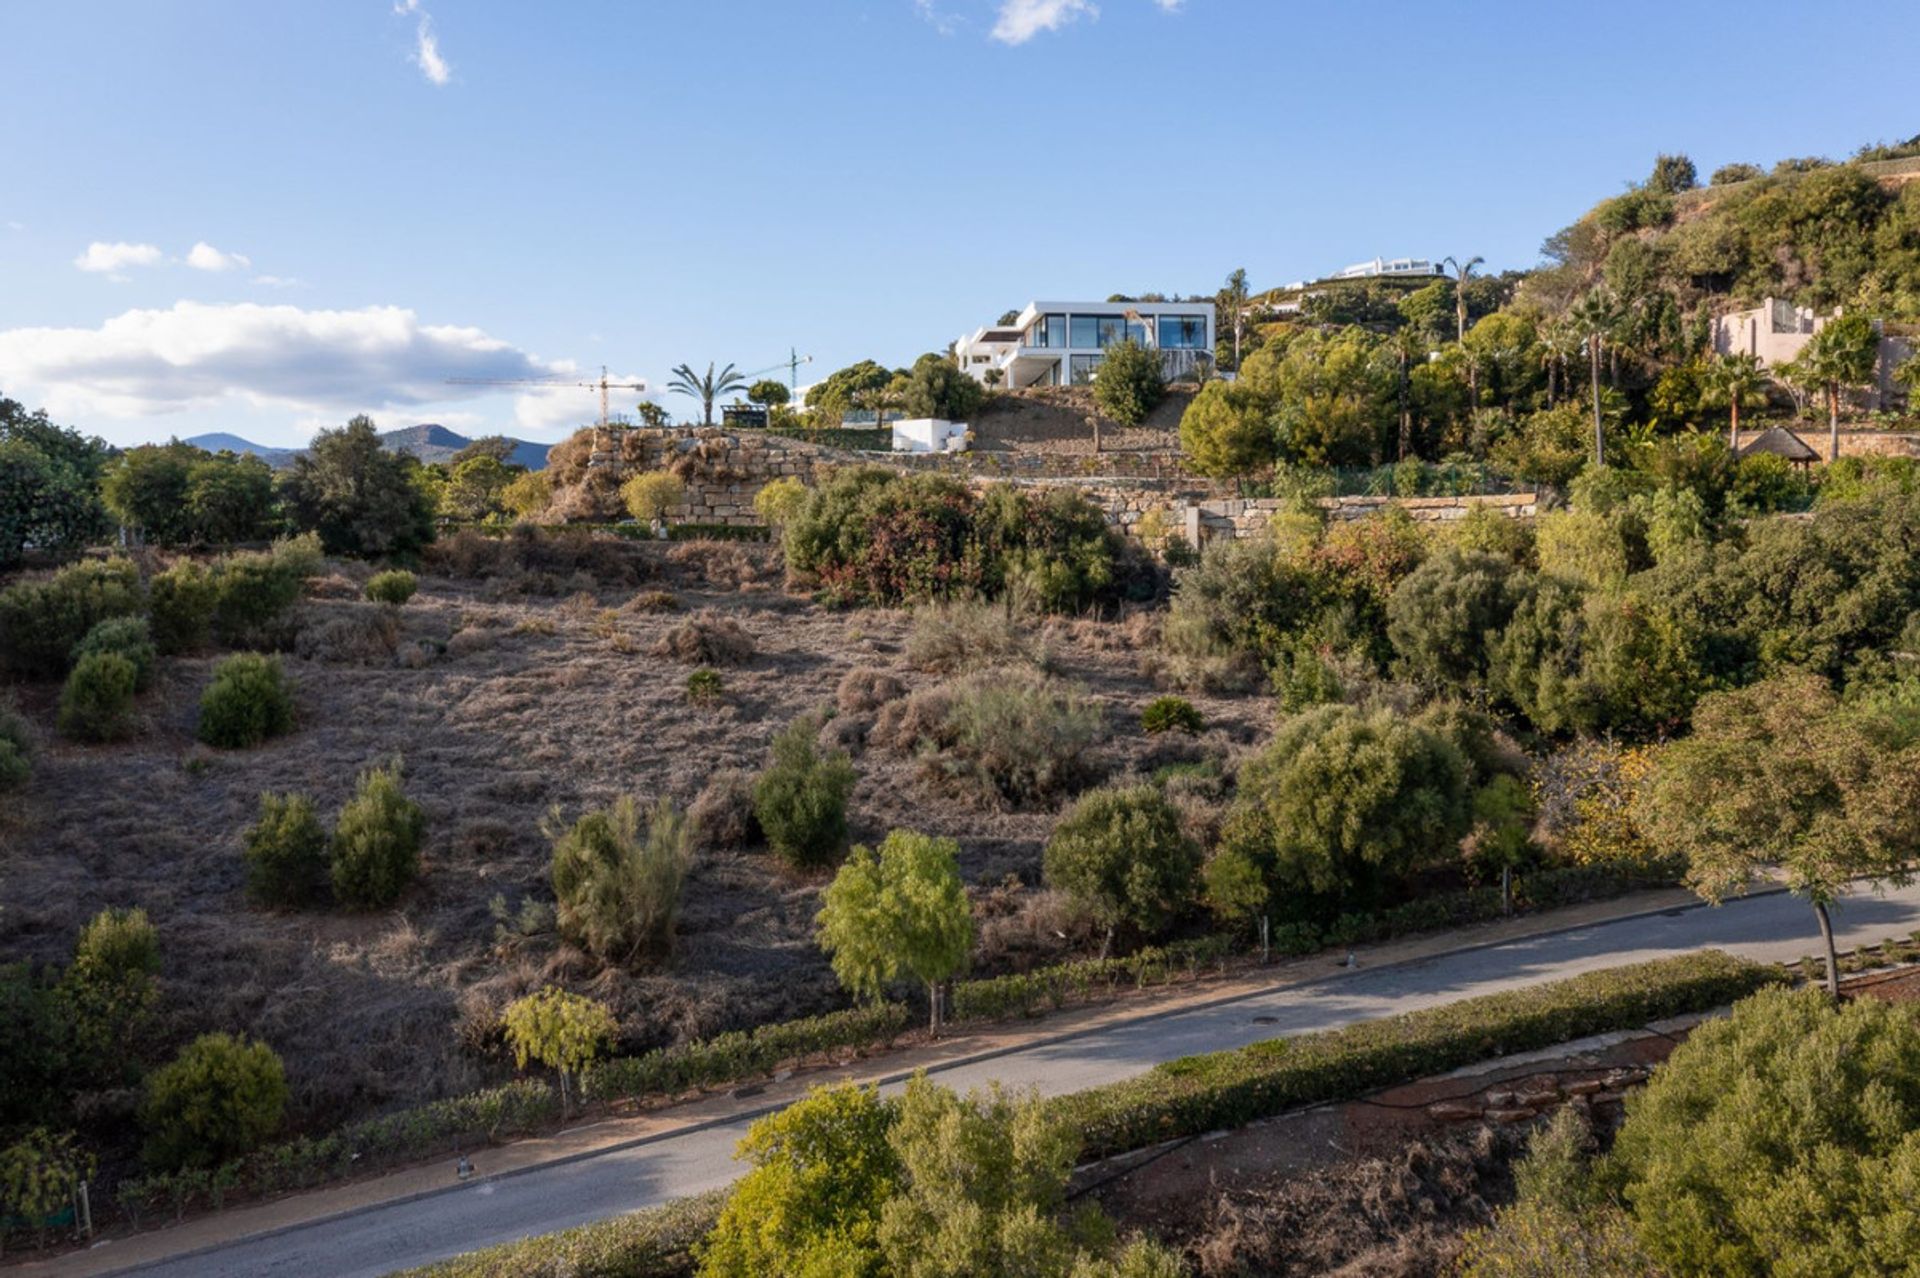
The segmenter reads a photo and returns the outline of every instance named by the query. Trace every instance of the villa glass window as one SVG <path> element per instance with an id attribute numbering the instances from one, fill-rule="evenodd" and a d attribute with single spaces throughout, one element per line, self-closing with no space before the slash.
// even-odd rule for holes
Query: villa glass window
<path id="1" fill-rule="evenodd" d="M 1043 314 L 1037 318 L 1029 331 L 1027 345 L 1038 348 L 1064 348 L 1067 344 L 1067 316 L 1063 314 Z"/>
<path id="2" fill-rule="evenodd" d="M 1076 385 L 1090 384 L 1094 379 L 1095 372 L 1104 357 L 1096 355 L 1076 355 L 1070 356 L 1071 364 L 1070 374 L 1072 383 Z"/>
<path id="3" fill-rule="evenodd" d="M 1103 316 L 1098 318 L 1097 345 L 1102 349 L 1119 343 L 1130 338 L 1138 344 L 1145 345 L 1144 330 L 1143 326 L 1126 320 L 1124 316 Z"/>
<path id="4" fill-rule="evenodd" d="M 1104 345 L 1099 339 L 1101 317 L 1076 314 L 1071 316 L 1070 325 L 1070 346 L 1077 349 L 1091 349 Z"/>
<path id="5" fill-rule="evenodd" d="M 1158 321 L 1160 348 L 1167 349 L 1198 350 L 1206 348 L 1206 322 L 1204 317 L 1196 316 L 1162 315 Z"/>

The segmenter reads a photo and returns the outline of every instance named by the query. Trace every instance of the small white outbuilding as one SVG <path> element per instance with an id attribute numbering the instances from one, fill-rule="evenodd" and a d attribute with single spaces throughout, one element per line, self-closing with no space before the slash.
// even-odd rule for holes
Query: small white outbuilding
<path id="1" fill-rule="evenodd" d="M 930 418 L 896 420 L 892 422 L 891 448 L 894 452 L 917 453 L 942 453 L 967 451 L 968 427 L 966 423 Z"/>

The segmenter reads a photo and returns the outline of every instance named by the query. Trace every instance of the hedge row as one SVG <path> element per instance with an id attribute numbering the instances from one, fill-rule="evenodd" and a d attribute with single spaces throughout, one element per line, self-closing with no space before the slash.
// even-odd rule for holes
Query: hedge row
<path id="1" fill-rule="evenodd" d="M 1245 949 L 1237 939 L 1212 936 L 1161 947 L 1149 947 L 1122 957 L 1076 961 L 1039 968 L 1029 972 L 959 982 L 952 988 L 950 1016 L 953 1022 L 1032 1016 L 1072 1001 L 1110 992 L 1122 986 L 1144 988 L 1196 977 L 1202 968 L 1215 965 Z"/>
<path id="2" fill-rule="evenodd" d="M 1633 1028 L 1655 1019 L 1722 1006 L 1785 978 L 1779 968 L 1738 959 L 1717 950 L 1593 972 L 1545 985 L 1489 995 L 1332 1030 L 1168 1062 L 1132 1079 L 1060 1098 L 1053 1103 L 1083 1140 L 1082 1158 L 1106 1157 L 1170 1139 L 1236 1127 L 1301 1106 L 1344 1100 L 1493 1057 L 1549 1047 L 1594 1034 Z"/>
<path id="3" fill-rule="evenodd" d="M 888 426 L 871 428 L 849 427 L 837 427 L 814 429 L 802 427 L 768 427 L 764 433 L 808 441 L 817 445 L 851 451 L 890 452 L 892 448 L 892 427 Z"/>
<path id="4" fill-rule="evenodd" d="M 580 532 L 604 532 L 627 540 L 638 541 L 656 540 L 649 525 L 633 521 L 619 523 L 579 522 L 557 525 L 516 524 L 462 521 L 446 521 L 439 527 L 442 532 L 472 531 L 491 537 L 504 537 L 521 528 L 551 531 L 557 533 Z M 702 540 L 766 542 L 772 540 L 772 530 L 764 525 L 742 525 L 684 522 L 668 524 L 666 540 L 676 542 Z"/>
<path id="5" fill-rule="evenodd" d="M 900 1033 L 909 1021 L 909 1009 L 902 1003 L 885 1003 L 727 1033 L 603 1063 L 588 1073 L 584 1093 L 589 1100 L 610 1101 L 671 1094 L 699 1087 L 711 1087 L 767 1073 L 782 1063 L 844 1048 L 878 1046 Z"/>
<path id="6" fill-rule="evenodd" d="M 693 1247 L 712 1230 L 729 1191 L 719 1190 L 606 1220 L 469 1253 L 438 1263 L 397 1273 L 389 1278 L 604 1278 L 679 1278 L 694 1271 Z"/>

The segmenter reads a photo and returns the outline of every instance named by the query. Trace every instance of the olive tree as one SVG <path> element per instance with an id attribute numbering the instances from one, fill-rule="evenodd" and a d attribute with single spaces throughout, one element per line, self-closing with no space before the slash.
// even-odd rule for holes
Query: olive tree
<path id="1" fill-rule="evenodd" d="M 909 976 L 928 988 L 931 1030 L 937 1034 L 943 1022 L 943 985 L 965 966 L 974 935 L 971 912 L 957 866 L 957 844 L 951 840 L 895 829 L 886 837 L 877 853 L 863 845 L 854 847 L 825 893 L 817 921 L 819 940 L 841 982 L 857 995 L 877 1000 L 892 981 Z"/>
<path id="2" fill-rule="evenodd" d="M 1838 964 L 1829 911 L 1855 878 L 1902 885 L 1910 880 L 1920 845 L 1920 808 L 1911 799 L 1920 789 L 1920 729 L 1910 713 L 1869 703 L 1844 707 L 1824 678 L 1798 672 L 1703 698 L 1693 714 L 1693 734 L 1662 748 L 1654 775 L 1636 799 L 1634 817 L 1651 841 L 1687 856 L 1689 886 L 1716 904 L 1777 864 L 1791 889 L 1808 901 L 1816 915 L 1826 954 L 1828 991 L 1838 997 Z"/>
<path id="3" fill-rule="evenodd" d="M 1117 927 L 1126 926 L 1147 937 L 1157 934 L 1191 905 L 1198 885 L 1199 851 L 1182 830 L 1178 811 L 1156 786 L 1099 789 L 1082 796 L 1057 823 L 1043 854 L 1046 881 L 1087 909 L 1106 931 L 1105 955 Z"/>

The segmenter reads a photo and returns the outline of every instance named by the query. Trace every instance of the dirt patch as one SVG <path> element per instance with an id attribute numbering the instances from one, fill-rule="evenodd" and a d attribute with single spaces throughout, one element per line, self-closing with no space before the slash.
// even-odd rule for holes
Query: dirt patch
<path id="1" fill-rule="evenodd" d="M 688 885 L 675 954 L 655 967 L 605 972 L 551 936 L 517 931 L 522 901 L 551 901 L 542 815 L 554 804 L 570 817 L 626 793 L 688 804 L 722 770 L 758 771 L 773 735 L 793 718 L 840 702 L 891 699 L 939 681 L 906 665 L 907 611 L 830 611 L 779 590 L 768 547 L 622 547 L 604 564 L 585 554 L 541 568 L 580 588 L 568 597 L 499 589 L 527 571 L 474 543 L 475 578 L 428 574 L 388 631 L 383 612 L 352 598 L 312 600 L 301 606 L 310 638 L 283 657 L 299 706 L 297 731 L 253 751 L 211 752 L 193 741 L 197 701 L 219 654 L 165 660 L 139 707 L 145 728 L 125 744 L 82 748 L 54 735 L 54 686 L 22 687 L 21 702 L 46 744 L 32 782 L 9 798 L 0 831 L 0 960 L 65 961 L 78 928 L 104 906 L 145 906 L 159 928 L 164 956 L 156 1058 L 205 1030 L 244 1032 L 267 1040 L 287 1060 L 299 1127 L 310 1128 L 506 1078 L 511 1064 L 489 1050 L 488 1019 L 504 1001 L 552 981 L 604 999 L 616 1010 L 628 1051 L 847 1004 L 812 936 L 822 879 L 787 874 L 739 824 L 724 833 L 745 845 L 702 852 Z M 395 910 L 372 914 L 265 912 L 242 894 L 241 839 L 263 790 L 308 792 L 330 821 L 364 766 L 396 755 L 404 758 L 406 790 L 427 809 L 429 834 L 420 881 Z M 853 838 L 875 844 L 897 825 L 958 839 L 963 873 L 978 890 L 1038 881 L 1042 846 L 1061 807 L 997 812 L 927 778 L 912 754 L 867 749 L 852 800 Z M 1096 772 L 1118 778 L 1150 774 L 1169 747 L 1139 732 L 1138 712 L 1157 692 L 1126 645 L 1094 641 L 1104 623 L 1047 625 L 1052 667 L 1105 703 L 1110 730 Z M 687 699 L 687 665 L 649 652 L 692 616 L 736 626 L 752 644 L 711 705 Z M 1210 735 L 1181 748 L 1224 754 L 1266 730 L 1271 703 L 1253 698 L 1205 700 Z M 665 581 L 680 608 L 648 612 L 658 598 Z"/>
<path id="2" fill-rule="evenodd" d="M 1094 452 L 1092 420 L 1097 413 L 1089 387 L 1051 387 L 992 396 L 971 421 L 976 451 L 1049 453 L 1060 455 L 1090 455 Z M 1178 452 L 1178 424 L 1194 392 L 1189 388 L 1172 390 L 1138 427 L 1124 427 L 1110 420 L 1102 420 L 1102 452 Z"/>

